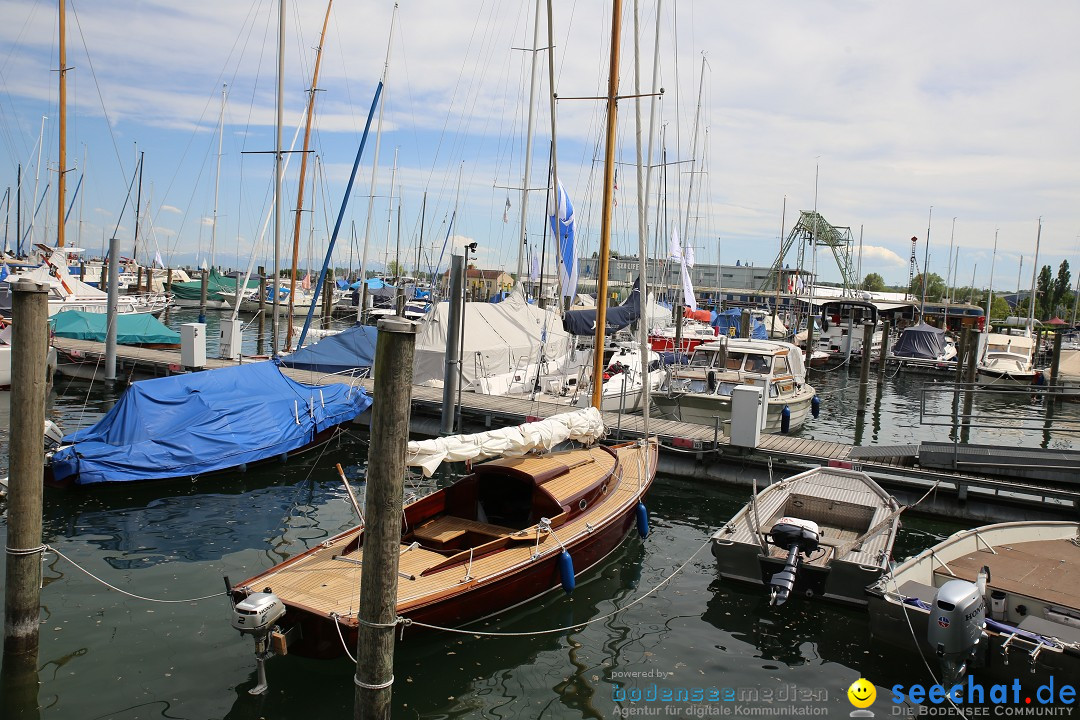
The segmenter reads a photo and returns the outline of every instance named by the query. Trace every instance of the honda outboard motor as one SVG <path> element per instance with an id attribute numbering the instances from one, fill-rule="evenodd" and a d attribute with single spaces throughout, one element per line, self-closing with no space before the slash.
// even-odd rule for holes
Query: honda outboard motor
<path id="1" fill-rule="evenodd" d="M 791 517 L 781 517 L 770 531 L 770 541 L 777 547 L 787 551 L 787 560 L 784 568 L 770 578 L 770 604 L 780 606 L 787 600 L 793 588 L 801 555 L 806 555 L 818 550 L 820 537 L 819 527 L 815 522 Z"/>
<path id="2" fill-rule="evenodd" d="M 243 634 L 249 634 L 254 637 L 256 648 L 257 674 L 258 681 L 255 687 L 250 690 L 250 694 L 263 694 L 268 688 L 264 664 L 273 654 L 268 641 L 270 634 L 274 629 L 276 622 L 286 613 L 286 607 L 282 601 L 267 588 L 267 592 L 254 593 L 234 605 L 231 625 Z"/>
<path id="3" fill-rule="evenodd" d="M 980 644 L 985 635 L 985 606 L 984 595 L 978 584 L 960 580 L 950 580 L 938 589 L 931 608 L 928 624 L 927 639 L 930 646 L 936 652 L 944 674 L 943 685 L 948 688 L 962 677 L 981 649 Z"/>

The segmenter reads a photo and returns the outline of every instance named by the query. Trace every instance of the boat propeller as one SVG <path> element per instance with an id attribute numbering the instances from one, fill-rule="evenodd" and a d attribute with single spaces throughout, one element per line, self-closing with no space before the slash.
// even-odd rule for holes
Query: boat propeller
<path id="1" fill-rule="evenodd" d="M 777 547 L 787 552 L 785 567 L 770 578 L 770 605 L 778 606 L 785 603 L 793 589 L 801 556 L 818 550 L 820 538 L 819 526 L 814 522 L 790 517 L 781 517 L 770 531 L 770 541 Z"/>

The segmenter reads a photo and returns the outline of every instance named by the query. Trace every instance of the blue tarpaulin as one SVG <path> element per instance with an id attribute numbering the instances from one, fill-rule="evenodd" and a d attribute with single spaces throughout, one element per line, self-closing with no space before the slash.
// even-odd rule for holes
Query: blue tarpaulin
<path id="1" fill-rule="evenodd" d="M 337 334 L 328 336 L 317 343 L 303 348 L 291 354 L 280 358 L 280 364 L 287 367 L 325 373 L 349 373 L 373 367 L 377 333 L 377 327 L 358 324 Z"/>
<path id="2" fill-rule="evenodd" d="M 306 385 L 287 378 L 273 362 L 262 362 L 135 382 L 108 413 L 95 425 L 63 437 L 64 444 L 71 444 L 57 451 L 52 460 L 53 478 L 58 482 L 73 482 L 80 485 L 195 476 L 280 456 L 312 443 L 317 433 L 353 419 L 371 405 L 371 398 L 360 388 L 339 384 L 324 386 Z"/>
<path id="3" fill-rule="evenodd" d="M 740 337 L 741 327 L 742 310 L 738 308 L 733 308 L 720 313 L 713 313 L 712 325 L 718 329 L 718 333 L 732 337 Z M 754 339 L 769 339 L 765 324 L 751 316 L 751 327 L 750 336 Z"/>

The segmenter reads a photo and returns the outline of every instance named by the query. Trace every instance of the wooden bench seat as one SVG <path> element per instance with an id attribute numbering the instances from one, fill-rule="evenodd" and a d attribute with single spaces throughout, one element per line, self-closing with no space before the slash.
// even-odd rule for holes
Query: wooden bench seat
<path id="1" fill-rule="evenodd" d="M 496 537 L 504 537 L 517 533 L 515 529 L 453 516 L 443 516 L 415 529 L 412 534 L 420 541 L 440 546 L 459 538 L 468 532 L 473 532 Z"/>

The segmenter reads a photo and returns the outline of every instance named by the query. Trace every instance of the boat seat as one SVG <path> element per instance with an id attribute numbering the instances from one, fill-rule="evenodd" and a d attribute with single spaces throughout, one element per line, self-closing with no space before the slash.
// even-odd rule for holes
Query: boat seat
<path id="1" fill-rule="evenodd" d="M 1080 643 L 1080 629 L 1034 616 L 1028 615 L 1017 624 L 1020 629 L 1039 634 L 1048 638 L 1055 638 L 1067 643 Z"/>
<path id="2" fill-rule="evenodd" d="M 470 532 L 496 537 L 505 537 L 517 533 L 515 529 L 454 516 L 442 516 L 413 530 L 413 535 L 422 542 L 438 547 L 448 544 Z"/>
<path id="3" fill-rule="evenodd" d="M 908 580 L 902 584 L 897 588 L 897 592 L 905 598 L 916 598 L 932 606 L 936 596 L 937 588 L 912 580 Z M 891 589 L 886 584 L 886 590 Z"/>

